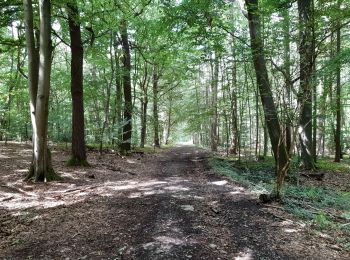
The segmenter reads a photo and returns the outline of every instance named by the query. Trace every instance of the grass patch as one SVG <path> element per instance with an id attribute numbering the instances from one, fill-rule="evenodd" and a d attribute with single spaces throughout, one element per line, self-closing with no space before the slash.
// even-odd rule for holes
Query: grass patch
<path id="1" fill-rule="evenodd" d="M 298 218 L 311 225 L 318 230 L 335 232 L 339 234 L 334 239 L 339 241 L 344 247 L 350 247 L 350 192 L 339 191 L 325 187 L 306 185 L 297 185 L 296 182 L 289 181 L 285 184 L 284 191 L 283 206 L 285 210 Z M 238 162 L 221 158 L 211 158 L 209 161 L 210 166 L 220 174 L 231 178 L 248 188 L 255 193 L 262 193 L 271 192 L 275 184 L 275 179 L 273 161 L 269 159 L 263 162 Z M 292 172 L 290 176 L 296 175 L 295 166 L 294 161 L 292 164 Z M 340 170 L 342 166 L 341 165 L 334 169 Z"/>
<path id="2" fill-rule="evenodd" d="M 349 161 L 346 161 L 344 160 L 338 163 L 336 162 L 331 158 L 322 158 L 317 161 L 317 165 L 318 169 L 328 171 L 334 172 L 349 173 L 350 171 L 350 166 Z"/>
<path id="3" fill-rule="evenodd" d="M 253 191 L 257 193 L 262 193 L 269 190 L 273 188 L 274 182 L 274 176 L 273 172 L 268 167 L 268 170 L 261 168 L 256 171 L 251 171 L 247 166 L 246 170 L 243 170 L 242 167 L 243 164 L 237 164 L 237 162 L 229 160 L 225 160 L 216 158 L 210 158 L 209 161 L 209 165 L 213 168 L 220 174 L 229 177 L 243 185 Z M 256 169 L 258 167 L 253 167 Z"/>
<path id="4" fill-rule="evenodd" d="M 173 145 L 163 145 L 159 148 L 157 148 L 153 146 L 145 145 L 146 146 L 142 148 L 140 147 L 134 147 L 132 150 L 132 152 L 149 154 L 158 153 L 165 150 L 170 149 L 174 147 Z"/>

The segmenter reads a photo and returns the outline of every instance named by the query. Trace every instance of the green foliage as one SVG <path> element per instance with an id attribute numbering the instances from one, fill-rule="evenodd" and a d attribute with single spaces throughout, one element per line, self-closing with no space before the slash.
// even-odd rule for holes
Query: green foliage
<path id="1" fill-rule="evenodd" d="M 324 159 L 320 159 L 317 161 L 317 165 L 318 169 L 333 172 L 349 173 L 350 167 L 349 161 L 347 161 L 343 160 L 343 161 L 339 163 L 335 163 L 334 160 L 335 159 L 328 158 L 330 159 L 326 158 Z"/>
<path id="2" fill-rule="evenodd" d="M 274 178 L 273 174 L 269 171 L 265 172 L 261 171 L 253 172 L 249 170 L 245 171 L 236 167 L 236 162 L 219 158 L 210 158 L 209 161 L 210 166 L 214 168 L 218 173 L 229 177 L 252 190 L 257 193 L 261 193 L 272 189 Z"/>
<path id="3" fill-rule="evenodd" d="M 323 213 L 321 212 L 317 214 L 313 220 L 313 222 L 319 229 L 324 230 L 324 229 L 333 227 L 333 222 L 329 220 L 329 218 Z"/>

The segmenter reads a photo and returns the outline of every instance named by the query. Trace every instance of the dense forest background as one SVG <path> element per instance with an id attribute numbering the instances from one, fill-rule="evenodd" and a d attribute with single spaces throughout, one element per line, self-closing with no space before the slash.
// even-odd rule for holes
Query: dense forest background
<path id="1" fill-rule="evenodd" d="M 0 259 L 100 259 L 292 259 L 349 259 L 350 237 L 350 0 L 0 0 Z"/>
<path id="2" fill-rule="evenodd" d="M 257 8 L 259 24 L 258 34 L 261 39 L 261 49 L 253 49 L 249 32 L 247 6 L 241 1 L 95 1 L 52 1 L 51 12 L 52 63 L 50 99 L 48 105 L 48 140 L 59 143 L 70 143 L 73 137 L 82 133 L 90 146 L 118 151 L 146 145 L 156 146 L 190 140 L 196 144 L 239 156 L 250 156 L 262 159 L 271 153 L 267 115 L 260 98 L 265 95 L 259 88 L 256 75 L 263 74 L 254 69 L 254 52 L 260 52 L 264 58 L 275 108 L 279 119 L 282 140 L 287 146 L 298 147 L 292 153 L 301 154 L 301 162 L 306 168 L 313 169 L 318 156 L 334 156 L 337 162 L 350 146 L 349 126 L 349 36 L 350 8 L 348 1 L 262 1 Z M 0 4 L 2 10 L 0 36 L 0 140 L 27 141 L 31 139 L 32 131 L 29 109 L 28 70 L 28 50 L 25 37 L 25 14 L 22 1 L 5 1 Z M 39 47 L 39 19 L 38 4 L 33 2 L 33 14 L 34 46 Z M 72 122 L 72 99 L 73 105 L 83 102 L 83 120 Z M 72 125 L 80 126 L 84 128 L 72 135 Z M 254 6 L 257 1 L 246 1 Z"/>

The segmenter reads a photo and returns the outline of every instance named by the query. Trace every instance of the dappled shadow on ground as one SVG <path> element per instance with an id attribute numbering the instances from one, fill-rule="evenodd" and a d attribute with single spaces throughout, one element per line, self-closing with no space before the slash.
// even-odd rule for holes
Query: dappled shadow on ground
<path id="1" fill-rule="evenodd" d="M 0 162 L 7 160 L 6 170 L 1 170 L 0 205 L 0 258 L 17 259 L 193 259 L 297 259 L 314 258 L 343 259 L 346 253 L 329 249 L 326 244 L 313 237 L 306 237 L 307 233 L 301 225 L 285 218 L 276 219 L 244 188 L 236 185 L 227 179 L 219 177 L 209 169 L 205 162 L 206 153 L 195 148 L 183 147 L 155 155 L 137 155 L 125 158 L 110 154 L 106 154 L 101 157 L 97 154 L 88 154 L 92 168 L 69 168 L 62 166 L 69 154 L 59 151 L 53 152 L 55 169 L 64 177 L 64 181 L 45 184 L 26 183 L 21 180 L 22 173 L 29 163 L 30 153 L 23 153 L 29 148 L 22 146 L 13 146 L 1 149 Z"/>

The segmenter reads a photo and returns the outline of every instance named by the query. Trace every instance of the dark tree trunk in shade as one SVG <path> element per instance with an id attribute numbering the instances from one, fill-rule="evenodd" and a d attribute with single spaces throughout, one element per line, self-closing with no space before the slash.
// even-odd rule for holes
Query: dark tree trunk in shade
<path id="1" fill-rule="evenodd" d="M 265 122 L 268 130 L 275 159 L 277 171 L 277 181 L 276 194 L 279 198 L 281 189 L 283 185 L 286 174 L 288 173 L 290 161 L 285 145 L 281 131 L 281 127 L 278 116 L 276 107 L 274 102 L 268 75 L 264 53 L 263 42 L 261 36 L 260 16 L 259 15 L 258 0 L 246 0 L 246 3 L 248 11 L 248 16 L 251 44 L 251 48 L 258 86 L 262 104 L 264 110 Z"/>
<path id="2" fill-rule="evenodd" d="M 140 147 L 143 148 L 145 144 L 146 140 L 147 122 L 147 115 L 148 99 L 149 98 L 145 97 L 141 99 L 141 134 Z"/>
<path id="3" fill-rule="evenodd" d="M 299 137 L 300 145 L 301 167 L 307 170 L 311 170 L 315 169 L 314 156 L 313 158 L 312 131 L 312 85 L 313 57 L 312 30 L 309 29 L 312 24 L 312 0 L 298 0 L 299 22 L 300 29 L 299 33 L 300 41 L 299 47 L 300 63 L 300 88 L 299 101 L 301 108 L 299 123 Z"/>
<path id="4" fill-rule="evenodd" d="M 144 67 L 144 74 L 143 78 L 140 82 L 140 87 L 142 91 L 142 94 L 140 108 L 141 114 L 140 118 L 141 124 L 140 143 L 140 147 L 142 148 L 144 147 L 146 142 L 147 124 L 147 118 L 148 98 L 148 78 L 149 80 L 148 73 L 148 66 L 145 62 Z"/>
<path id="5" fill-rule="evenodd" d="M 153 89 L 153 114 L 154 134 L 154 146 L 159 148 L 160 147 L 159 132 L 159 123 L 158 104 L 158 86 L 159 76 L 157 71 L 157 67 L 155 64 L 153 72 L 153 85 L 152 83 Z"/>
<path id="6" fill-rule="evenodd" d="M 337 78 L 336 85 L 336 119 L 335 140 L 335 162 L 340 162 L 341 158 L 341 119 L 342 121 L 341 114 L 341 67 L 339 63 L 337 66 L 336 74 Z M 337 35 L 336 48 L 337 54 L 340 54 L 341 42 L 341 33 L 340 24 L 338 21 L 337 26 Z M 340 8 L 340 1 L 338 0 L 338 8 Z"/>
<path id="7" fill-rule="evenodd" d="M 71 85 L 72 107 L 72 157 L 69 164 L 76 165 L 86 165 L 86 149 L 85 138 L 84 115 L 83 88 L 83 48 L 81 36 L 81 32 L 79 18 L 79 12 L 77 7 L 77 3 L 74 1 L 67 4 L 68 19 L 71 43 Z"/>
<path id="8" fill-rule="evenodd" d="M 121 35 L 123 54 L 123 72 L 122 76 L 124 95 L 124 115 L 123 138 L 121 148 L 122 152 L 126 152 L 131 150 L 132 125 L 132 98 L 131 75 L 131 58 L 129 42 L 128 38 L 127 21 L 124 19 L 121 23 Z"/>

